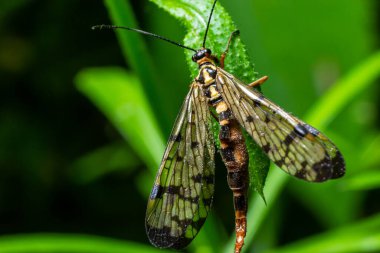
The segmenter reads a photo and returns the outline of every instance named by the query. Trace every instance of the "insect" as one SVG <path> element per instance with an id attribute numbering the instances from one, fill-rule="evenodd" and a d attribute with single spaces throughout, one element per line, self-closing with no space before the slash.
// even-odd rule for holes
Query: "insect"
<path id="1" fill-rule="evenodd" d="M 249 184 L 248 167 L 248 153 L 242 131 L 242 127 L 276 165 L 291 175 L 310 182 L 318 182 L 341 177 L 345 172 L 345 163 L 340 151 L 329 139 L 317 130 L 288 113 L 266 98 L 258 91 L 252 88 L 265 82 L 268 77 L 263 77 L 248 85 L 244 84 L 238 79 L 224 70 L 224 61 L 233 37 L 238 35 L 237 31 L 233 32 L 228 40 L 226 49 L 219 61 L 205 45 L 212 16 L 217 0 L 214 0 L 208 19 L 202 46 L 200 49 L 196 50 L 152 33 L 127 27 L 103 25 L 92 27 L 113 29 L 120 28 L 130 30 L 160 39 L 194 52 L 192 59 L 199 67 L 199 73 L 193 82 L 177 117 L 164 154 L 148 201 L 146 217 L 146 231 L 151 243 L 157 247 L 181 249 L 189 244 L 199 232 L 210 210 L 214 192 L 214 162 L 215 148 L 212 130 L 212 120 L 216 118 L 220 126 L 219 136 L 221 157 L 227 168 L 227 178 L 228 184 L 233 193 L 233 200 L 235 211 L 235 230 L 236 234 L 235 253 L 241 252 L 246 232 L 247 197 Z M 213 117 L 210 108 L 214 108 L 217 115 Z"/>

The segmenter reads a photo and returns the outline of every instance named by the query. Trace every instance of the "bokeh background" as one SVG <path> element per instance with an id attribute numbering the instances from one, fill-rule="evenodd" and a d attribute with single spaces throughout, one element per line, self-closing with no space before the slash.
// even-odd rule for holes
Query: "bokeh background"
<path id="1" fill-rule="evenodd" d="M 135 35 L 116 36 L 112 31 L 91 31 L 91 25 L 118 22 L 125 25 L 142 28 L 181 42 L 186 32 L 179 21 L 150 1 L 116 0 L 99 1 L 13 0 L 0 2 L 0 252 L 166 252 L 150 245 L 145 235 L 144 220 L 147 197 L 170 130 L 192 78 L 182 49 L 163 42 Z M 380 166 L 379 98 L 380 55 L 379 46 L 380 22 L 380 2 L 375 0 L 350 1 L 342 0 L 305 1 L 301 0 L 219 0 L 241 32 L 241 38 L 259 75 L 270 75 L 270 80 L 262 88 L 265 95 L 287 110 L 323 130 L 342 150 L 347 162 L 347 175 L 342 179 L 322 184 L 310 184 L 292 178 L 276 168 L 271 168 L 265 190 L 268 205 L 252 192 L 250 224 L 245 251 L 253 252 L 380 252 Z M 217 169 L 215 204 L 204 228 L 186 251 L 191 252 L 230 252 L 233 241 L 233 211 L 231 195 L 226 183 L 224 167 L 219 161 Z M 197 1 L 193 1 L 194 11 L 198 12 Z"/>

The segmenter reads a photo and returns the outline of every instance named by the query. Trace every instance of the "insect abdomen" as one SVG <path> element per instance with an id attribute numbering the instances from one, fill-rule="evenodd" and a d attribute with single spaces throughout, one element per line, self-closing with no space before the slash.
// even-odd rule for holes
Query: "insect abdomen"
<path id="1" fill-rule="evenodd" d="M 249 159 L 244 138 L 239 124 L 233 116 L 231 111 L 225 102 L 221 100 L 215 107 L 218 114 L 220 127 L 219 137 L 221 145 L 220 153 L 227 168 L 227 178 L 228 184 L 233 193 L 233 197 L 235 212 L 235 217 L 236 243 L 235 252 L 239 252 L 244 242 L 244 238 L 246 234 L 246 215 L 248 206 L 247 201 L 247 195 L 249 183 L 248 166 Z"/>

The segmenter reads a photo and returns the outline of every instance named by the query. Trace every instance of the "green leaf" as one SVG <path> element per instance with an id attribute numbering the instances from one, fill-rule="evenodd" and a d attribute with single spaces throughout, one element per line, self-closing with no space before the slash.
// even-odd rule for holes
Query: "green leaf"
<path id="1" fill-rule="evenodd" d="M 172 252 L 133 242 L 107 238 L 98 236 L 93 236 L 81 234 L 61 234 L 43 233 L 37 234 L 25 234 L 1 236 L 0 239 L 0 248 L 2 253 L 68 253 L 66 252 L 75 253 L 133 253 L 137 252 L 152 253 L 165 253 Z"/>
<path id="2" fill-rule="evenodd" d="M 319 100 L 315 104 L 308 113 L 306 119 L 307 122 L 313 125 L 327 126 L 343 109 L 347 105 L 350 100 L 354 99 L 357 95 L 362 93 L 366 89 L 380 76 L 380 52 L 377 52 L 368 58 L 342 78 L 336 82 L 326 94 Z"/>
<path id="3" fill-rule="evenodd" d="M 380 134 L 378 133 L 375 135 L 368 135 L 368 140 L 365 141 L 363 145 L 362 151 L 359 155 L 359 164 L 365 168 L 371 168 L 376 167 L 380 165 L 380 158 L 379 154 L 380 146 Z M 362 171 L 363 167 L 359 170 Z"/>
<path id="4" fill-rule="evenodd" d="M 259 194 L 266 203 L 264 192 L 265 183 L 269 170 L 270 162 L 266 155 L 263 151 L 253 140 L 244 130 L 244 135 L 247 148 L 249 156 L 249 166 L 250 184 Z"/>
<path id="5" fill-rule="evenodd" d="M 380 225 L 380 215 L 377 215 L 359 222 L 318 235 L 311 237 L 276 250 L 265 251 L 265 253 L 302 253 L 306 252 L 321 253 L 346 253 L 369 252 L 380 252 L 380 233 L 379 229 Z"/>
<path id="6" fill-rule="evenodd" d="M 225 230 L 221 221 L 216 215 L 210 214 L 209 215 L 204 225 L 197 236 L 194 240 L 189 246 L 189 252 L 200 253 L 217 253 L 221 252 L 223 246 L 220 242 L 225 241 L 228 235 Z M 217 233 L 214 231 L 218 231 Z"/>
<path id="7" fill-rule="evenodd" d="M 75 80 L 79 90 L 87 96 L 110 120 L 134 149 L 155 175 L 164 149 L 164 142 L 156 120 L 142 89 L 141 84 L 136 77 L 120 68 L 94 68 L 81 71 L 77 76 Z"/>
<path id="8" fill-rule="evenodd" d="M 128 64 L 139 78 L 142 84 L 141 86 L 155 115 L 158 115 L 157 120 L 161 128 L 170 127 L 166 125 L 168 121 L 164 112 L 170 109 L 170 105 L 160 99 L 160 98 L 164 97 L 165 90 L 160 87 L 162 87 L 159 76 L 155 68 L 149 51 L 143 39 L 141 34 L 133 33 L 120 29 L 115 31 L 121 48 L 125 58 Z M 122 0 L 104 0 L 105 6 L 107 7 L 111 20 L 115 25 L 131 27 L 138 27 L 134 14 L 134 12 L 128 1 Z M 105 36 L 104 34 L 100 36 Z"/>
<path id="9" fill-rule="evenodd" d="M 118 142 L 95 150 L 83 156 L 77 160 L 70 166 L 69 171 L 70 176 L 72 180 L 80 184 L 86 184 L 91 182 L 106 174 L 111 172 L 121 170 L 131 172 L 135 169 L 141 164 L 141 161 L 137 158 L 135 153 L 123 142 L 123 143 Z"/>
<path id="10" fill-rule="evenodd" d="M 344 189 L 347 190 L 367 190 L 376 189 L 380 188 L 380 172 L 378 167 L 374 170 L 368 170 L 357 175 L 355 175 L 345 180 Z"/>
<path id="11" fill-rule="evenodd" d="M 326 228 L 331 228 L 346 224 L 356 219 L 360 211 L 360 206 L 362 203 L 362 197 L 356 192 L 345 191 L 344 186 L 348 175 L 339 180 L 331 180 L 322 184 L 308 184 L 299 180 L 293 179 L 289 185 L 289 188 L 296 199 L 306 207 L 314 216 L 319 222 L 322 225 Z"/>
<path id="12" fill-rule="evenodd" d="M 187 27 L 187 33 L 184 40 L 184 45 L 196 49 L 201 48 L 208 18 L 210 13 L 213 1 L 211 0 L 150 0 L 181 21 Z M 206 43 L 206 47 L 211 49 L 214 55 L 219 56 L 225 50 L 230 34 L 237 29 L 228 13 L 219 3 L 217 3 L 212 18 Z M 226 58 L 226 70 L 237 77 L 246 82 L 252 82 L 256 77 L 253 66 L 250 62 L 246 49 L 238 36 L 233 42 Z M 191 59 L 192 51 L 186 50 L 185 52 L 187 61 L 193 78 L 198 74 L 198 67 Z"/>

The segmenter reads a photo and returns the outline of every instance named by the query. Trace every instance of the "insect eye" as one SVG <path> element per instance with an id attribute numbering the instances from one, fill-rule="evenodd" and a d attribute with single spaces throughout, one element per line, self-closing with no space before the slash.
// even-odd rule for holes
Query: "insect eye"
<path id="1" fill-rule="evenodd" d="M 199 51 L 195 53 L 192 57 L 192 59 L 195 63 L 196 62 L 201 59 L 205 57 L 206 51 L 204 50 L 200 51 Z"/>
<path id="2" fill-rule="evenodd" d="M 213 52 L 209 49 L 206 49 L 206 55 L 211 55 L 212 53 Z"/>

